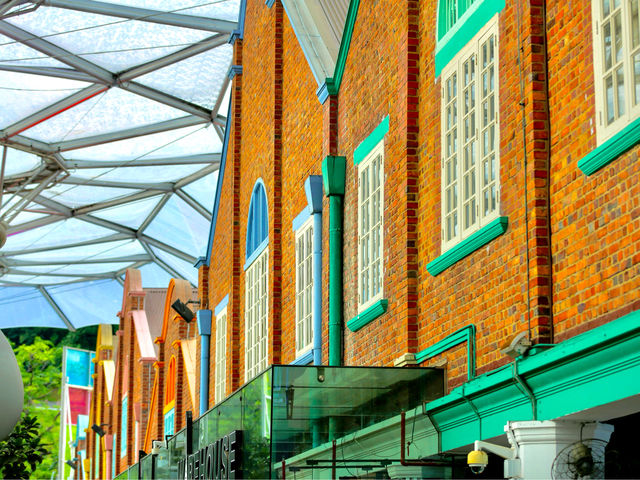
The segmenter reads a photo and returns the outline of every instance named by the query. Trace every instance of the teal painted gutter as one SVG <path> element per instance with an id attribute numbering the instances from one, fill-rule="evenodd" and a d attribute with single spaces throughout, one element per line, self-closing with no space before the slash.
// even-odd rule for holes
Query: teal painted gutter
<path id="1" fill-rule="evenodd" d="M 476 329 L 475 325 L 471 324 L 460 329 L 444 338 L 433 345 L 423 350 L 415 355 L 416 362 L 419 364 L 444 352 L 462 343 L 467 342 L 467 371 L 468 381 L 473 380 L 476 376 Z"/>
<path id="2" fill-rule="evenodd" d="M 330 205 L 329 242 L 329 366 L 342 366 L 343 309 L 343 238 L 342 234 L 343 224 L 343 200 L 345 189 L 346 158 L 342 156 L 326 156 L 322 163 L 323 182 L 325 193 L 329 198 Z"/>
<path id="3" fill-rule="evenodd" d="M 209 378 L 210 356 L 210 342 L 212 318 L 212 311 L 203 309 L 196 312 L 198 332 L 201 337 L 200 384 L 199 415 L 201 416 L 209 409 Z"/>

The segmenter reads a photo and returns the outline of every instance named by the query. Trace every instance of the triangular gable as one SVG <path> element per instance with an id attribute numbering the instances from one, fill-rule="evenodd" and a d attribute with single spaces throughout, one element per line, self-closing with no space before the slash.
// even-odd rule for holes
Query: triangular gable
<path id="1" fill-rule="evenodd" d="M 146 431 L 145 433 L 143 450 L 149 452 L 152 446 L 151 443 L 151 429 L 154 424 L 156 408 L 156 404 L 158 403 L 158 377 L 159 373 L 157 364 L 155 364 L 155 372 L 150 404 L 148 412 L 149 417 L 149 421 L 147 422 Z"/>
<path id="2" fill-rule="evenodd" d="M 192 405 L 195 405 L 196 387 L 196 366 L 197 344 L 196 338 L 185 340 L 181 340 L 180 345 L 182 352 L 189 391 L 191 397 Z"/>
<path id="3" fill-rule="evenodd" d="M 312 71 L 319 85 L 323 84 L 326 79 L 334 77 L 350 2 L 349 0 L 281 0 L 284 8 L 294 30 L 295 34 Z"/>
<path id="4" fill-rule="evenodd" d="M 171 279 L 168 286 L 164 305 L 162 330 L 160 335 L 156 341 L 165 342 L 167 333 L 169 321 L 177 317 L 180 318 L 178 314 L 172 310 L 171 306 L 178 298 L 185 303 L 192 298 L 192 288 L 190 283 L 185 280 L 175 279 Z"/>
<path id="5" fill-rule="evenodd" d="M 157 359 L 155 350 L 148 323 L 146 314 L 144 310 L 134 310 L 132 313 L 136 336 L 140 353 L 140 361 L 156 361 Z"/>
<path id="6" fill-rule="evenodd" d="M 107 394 L 107 402 L 112 400 L 114 384 L 115 376 L 115 365 L 113 360 L 103 360 L 101 363 L 104 371 L 104 375 L 105 383 Z"/>

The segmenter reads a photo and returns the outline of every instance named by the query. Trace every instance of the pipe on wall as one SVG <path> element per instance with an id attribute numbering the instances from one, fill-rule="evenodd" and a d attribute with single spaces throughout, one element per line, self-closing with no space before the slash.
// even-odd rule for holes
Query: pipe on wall
<path id="1" fill-rule="evenodd" d="M 346 158 L 342 156 L 326 156 L 322 163 L 323 180 L 325 193 L 329 198 L 330 208 L 329 243 L 329 366 L 342 366 L 343 309 L 343 200 L 345 189 Z"/>
<path id="2" fill-rule="evenodd" d="M 201 416 L 209 409 L 209 379 L 210 357 L 210 343 L 212 316 L 211 310 L 200 310 L 196 312 L 197 320 L 198 332 L 201 337 L 200 380 L 200 390 L 199 415 Z"/>
<path id="3" fill-rule="evenodd" d="M 313 265 L 313 300 L 312 311 L 313 333 L 313 345 L 312 349 L 313 357 L 313 365 L 322 365 L 322 203 L 323 199 L 322 184 L 322 176 L 316 175 L 308 176 L 304 186 L 309 208 L 313 219 L 312 259 Z"/>

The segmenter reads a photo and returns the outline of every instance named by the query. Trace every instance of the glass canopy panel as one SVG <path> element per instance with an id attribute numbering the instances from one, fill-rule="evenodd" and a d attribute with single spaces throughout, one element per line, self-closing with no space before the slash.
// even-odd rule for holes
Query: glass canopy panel
<path id="1" fill-rule="evenodd" d="M 216 102 L 231 63 L 233 48 L 231 44 L 225 44 L 216 48 L 147 74 L 135 79 L 140 83 L 210 109 L 214 106 Z"/>
<path id="2" fill-rule="evenodd" d="M 34 220 L 48 216 L 47 214 L 43 213 L 37 213 L 25 211 L 24 210 L 18 214 L 9 224 L 11 226 L 19 226 L 25 223 L 30 222 Z"/>
<path id="3" fill-rule="evenodd" d="M 20 73 L 1 71 L 0 76 L 0 115 L 0 128 L 5 128 L 28 116 L 33 114 L 54 103 L 67 97 L 88 86 L 85 82 Z"/>
<path id="4" fill-rule="evenodd" d="M 67 243 L 93 240 L 108 236 L 113 235 L 114 231 L 73 218 L 72 218 L 9 236 L 3 249 L 5 254 L 14 251 L 23 251 L 30 248 L 40 248 L 58 246 Z"/>
<path id="5" fill-rule="evenodd" d="M 171 276 L 163 269 L 154 263 L 150 263 L 139 268 L 140 269 L 143 288 L 166 288 L 171 280 Z"/>
<path id="6" fill-rule="evenodd" d="M 48 293 L 73 324 L 76 328 L 103 323 L 117 323 L 118 319 L 116 315 L 121 307 L 123 288 L 116 280 L 96 280 L 98 281 L 83 282 L 66 285 L 54 286 L 47 288 Z"/>
<path id="7" fill-rule="evenodd" d="M 240 0 L 134 0 L 111 0 L 111 3 L 124 5 L 133 7 L 144 8 L 167 12 L 172 12 L 185 15 L 200 16 L 232 21 L 237 21 L 240 4 Z"/>
<path id="8" fill-rule="evenodd" d="M 42 192 L 42 196 L 71 208 L 94 204 L 127 196 L 139 192 L 139 190 L 134 189 L 92 186 L 88 185 L 71 185 L 59 184 Z"/>
<path id="9" fill-rule="evenodd" d="M 25 131 L 24 135 L 44 142 L 50 143 L 121 131 L 133 128 L 157 123 L 185 116 L 184 112 L 118 88 L 112 88 L 107 91 L 95 96 L 56 116 Z"/>
<path id="10" fill-rule="evenodd" d="M 35 278 L 35 275 L 29 275 L 9 274 L 5 274 L 0 277 L 0 282 L 8 284 L 33 284 L 32 280 Z"/>
<path id="11" fill-rule="evenodd" d="M 183 190 L 209 211 L 212 212 L 216 191 L 218 176 L 218 170 L 206 176 L 183 187 L 182 190 Z"/>
<path id="12" fill-rule="evenodd" d="M 54 285 L 68 283 L 77 282 L 84 279 L 82 276 L 73 277 L 57 276 L 50 276 L 40 275 L 34 277 L 29 281 L 23 283 L 28 283 L 38 285 Z"/>
<path id="13" fill-rule="evenodd" d="M 100 218 L 129 227 L 136 230 L 146 219 L 153 209 L 158 203 L 162 196 L 160 195 L 146 199 L 102 210 L 92 213 L 93 216 Z"/>
<path id="14" fill-rule="evenodd" d="M 0 311 L 3 313 L 0 316 L 0 328 L 25 327 L 43 327 L 68 328 L 55 312 L 51 306 L 37 289 L 32 287 L 0 287 Z"/>
<path id="15" fill-rule="evenodd" d="M 105 259 L 134 254 L 142 254 L 146 253 L 136 240 L 120 240 L 73 247 L 47 250 L 47 251 L 13 255 L 12 258 L 16 260 L 36 262 L 40 262 L 44 265 L 51 261 L 63 261 L 76 262 L 87 259 L 94 258 L 103 258 Z M 134 253 L 130 253 L 132 249 Z"/>
<path id="16" fill-rule="evenodd" d="M 21 44 L 6 36 L 0 34 L 0 64 L 11 65 L 65 68 L 67 65 L 34 49 Z"/>
<path id="17" fill-rule="evenodd" d="M 11 18 L 7 21 L 44 38 L 48 41 L 113 72 L 119 72 L 137 65 L 148 62 L 167 55 L 209 36 L 209 32 L 101 15 L 49 7 L 42 7 L 30 14 Z"/>
<path id="18" fill-rule="evenodd" d="M 179 274 L 183 278 L 189 281 L 194 285 L 197 285 L 198 273 L 193 265 L 162 250 L 151 246 L 151 249 L 156 256 Z"/>
<path id="19" fill-rule="evenodd" d="M 124 269 L 133 264 L 133 262 L 110 262 L 106 263 L 79 263 L 67 265 L 43 266 L 22 266 L 16 267 L 23 271 L 39 273 L 74 274 L 81 276 L 85 275 L 109 273 L 118 271 Z"/>
<path id="20" fill-rule="evenodd" d="M 157 216 L 144 231 L 144 234 L 156 239 L 166 244 L 190 253 L 195 256 L 203 255 L 206 248 L 206 241 L 209 231 L 209 223 L 206 219 L 180 198 L 174 195 L 168 201 Z"/>
<path id="21" fill-rule="evenodd" d="M 5 168 L 5 178 L 7 179 L 14 175 L 20 174 L 31 171 L 40 165 L 41 161 L 39 157 L 30 153 L 8 147 L 7 152 L 7 162 Z"/>
<path id="22" fill-rule="evenodd" d="M 98 178 L 104 181 L 147 181 L 150 179 L 155 182 L 168 182 L 176 181 L 189 175 L 207 166 L 207 164 L 185 164 L 183 165 L 143 166 L 108 168 L 98 169 L 100 168 L 78 169 L 74 170 L 73 175 L 78 178 Z"/>
<path id="23" fill-rule="evenodd" d="M 107 144 L 73 150 L 62 154 L 64 158 L 72 159 L 102 161 L 125 160 L 151 160 L 161 158 L 179 157 L 207 153 L 217 153 L 221 151 L 222 144 L 211 125 L 198 125 L 160 133 L 142 136 L 136 138 L 118 141 Z"/>

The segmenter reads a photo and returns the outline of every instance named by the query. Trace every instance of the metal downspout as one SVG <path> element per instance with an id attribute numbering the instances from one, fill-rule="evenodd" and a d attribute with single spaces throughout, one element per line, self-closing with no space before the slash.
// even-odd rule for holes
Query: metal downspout
<path id="1" fill-rule="evenodd" d="M 199 310 L 196 314 L 197 318 L 198 332 L 201 337 L 201 347 L 200 351 L 201 355 L 200 362 L 200 389 L 199 416 L 201 416 L 209 409 L 209 378 L 210 356 L 210 338 L 211 332 L 212 314 L 211 310 Z"/>
<path id="2" fill-rule="evenodd" d="M 345 157 L 337 156 L 328 156 L 323 160 L 322 167 L 325 195 L 329 196 L 330 208 L 329 247 L 329 366 L 342 366 L 342 359 L 343 313 L 343 240 L 342 234 L 343 224 L 343 200 L 345 189 L 345 181 L 346 161 Z"/>

